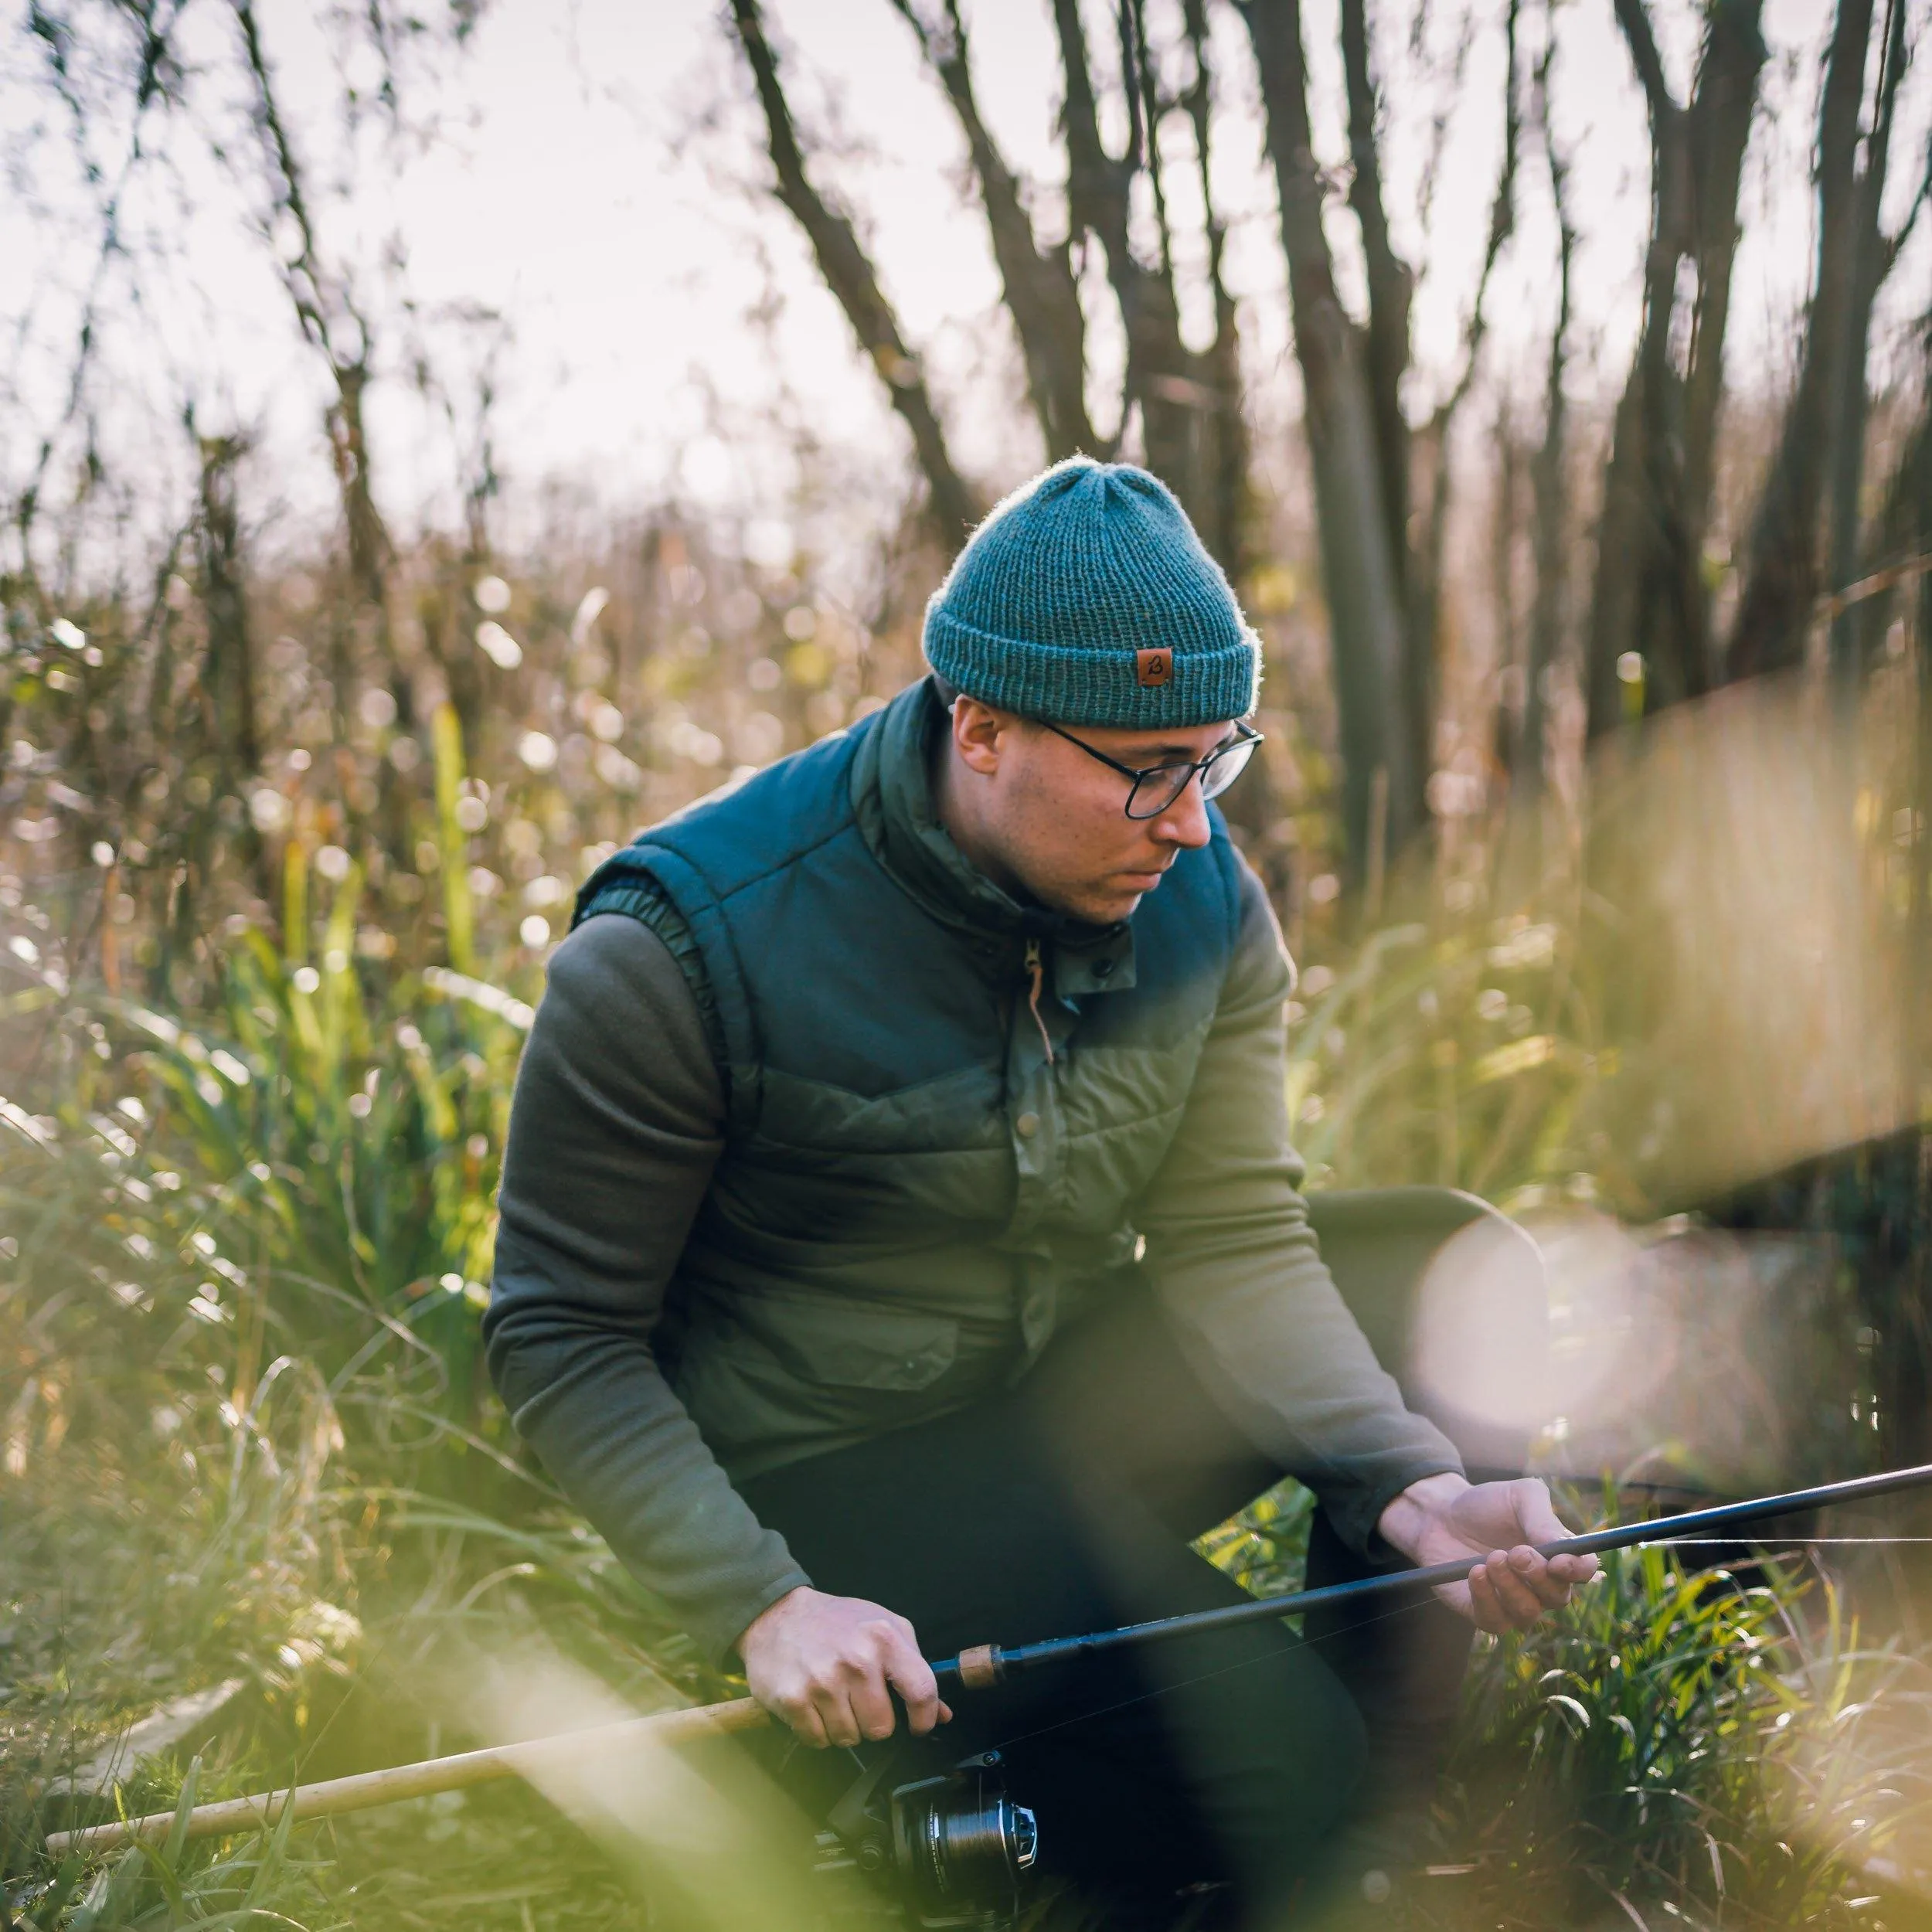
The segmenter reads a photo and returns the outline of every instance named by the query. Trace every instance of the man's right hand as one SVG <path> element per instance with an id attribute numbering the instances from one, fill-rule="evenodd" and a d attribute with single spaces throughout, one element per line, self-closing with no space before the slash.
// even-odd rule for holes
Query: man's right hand
<path id="1" fill-rule="evenodd" d="M 801 1586 L 769 1606 L 737 1640 L 751 1693 L 759 1703 L 784 1720 L 802 1740 L 815 1747 L 856 1745 L 862 1739 L 878 1741 L 891 1736 L 896 1721 L 890 1692 L 895 1689 L 906 1707 L 910 1730 L 922 1736 L 953 1715 L 939 1697 L 935 1676 L 920 1652 L 913 1627 L 905 1618 L 866 1600 L 831 1595 Z"/>

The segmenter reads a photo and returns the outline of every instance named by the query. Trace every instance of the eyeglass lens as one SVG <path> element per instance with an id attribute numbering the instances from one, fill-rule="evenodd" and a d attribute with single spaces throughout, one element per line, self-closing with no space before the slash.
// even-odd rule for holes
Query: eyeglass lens
<path id="1" fill-rule="evenodd" d="M 1198 769 L 1201 769 L 1202 798 L 1210 800 L 1223 794 L 1243 771 L 1258 740 L 1244 737 L 1230 745 L 1208 761 L 1204 770 L 1191 764 L 1162 767 L 1143 775 L 1134 788 L 1128 804 L 1128 816 L 1137 819 L 1152 818 L 1174 805 Z"/>

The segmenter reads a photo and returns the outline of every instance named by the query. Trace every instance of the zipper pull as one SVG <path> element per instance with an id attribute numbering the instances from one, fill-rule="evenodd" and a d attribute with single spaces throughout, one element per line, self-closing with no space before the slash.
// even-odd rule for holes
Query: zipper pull
<path id="1" fill-rule="evenodd" d="M 1053 1043 L 1040 1009 L 1039 1003 L 1043 988 L 1043 964 L 1041 944 L 1038 937 L 1029 937 L 1026 943 L 1023 964 L 1030 981 L 1029 1007 L 1040 1034 L 1049 1066 L 1056 1063 Z"/>

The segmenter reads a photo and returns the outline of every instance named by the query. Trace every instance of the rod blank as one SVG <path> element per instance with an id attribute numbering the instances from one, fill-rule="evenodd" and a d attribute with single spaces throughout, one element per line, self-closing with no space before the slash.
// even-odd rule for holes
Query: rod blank
<path id="1" fill-rule="evenodd" d="M 943 1686 L 956 1682 L 968 1689 L 991 1687 L 1017 1672 L 1127 1648 L 1280 1617 L 1336 1604 L 1427 1589 L 1466 1580 L 1474 1561 L 1458 1560 L 1216 1609 L 1005 1649 L 992 1645 L 977 1647 L 934 1666 Z M 1719 1505 L 1639 1523 L 1617 1526 L 1536 1546 L 1543 1556 L 1583 1555 L 1671 1541 L 1706 1531 L 1726 1529 L 1932 1484 L 1932 1465 L 1922 1465 L 1760 1498 Z"/>

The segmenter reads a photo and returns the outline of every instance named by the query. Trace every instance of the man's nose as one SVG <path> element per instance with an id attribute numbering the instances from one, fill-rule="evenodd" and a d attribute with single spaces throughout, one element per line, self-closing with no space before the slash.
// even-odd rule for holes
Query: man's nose
<path id="1" fill-rule="evenodd" d="M 1152 821 L 1150 829 L 1155 839 L 1189 850 L 1205 847 L 1211 840 L 1212 829 L 1198 772 L 1192 777 L 1175 802 Z"/>

